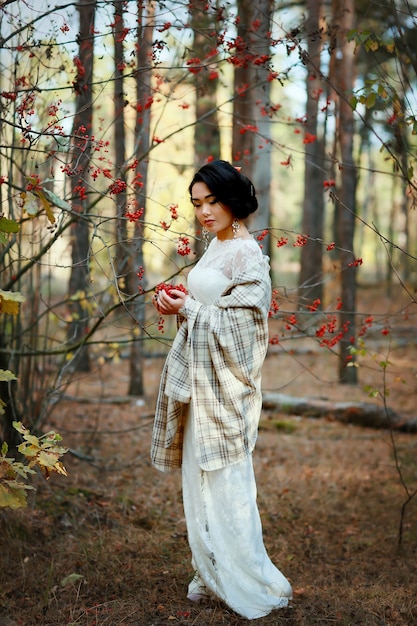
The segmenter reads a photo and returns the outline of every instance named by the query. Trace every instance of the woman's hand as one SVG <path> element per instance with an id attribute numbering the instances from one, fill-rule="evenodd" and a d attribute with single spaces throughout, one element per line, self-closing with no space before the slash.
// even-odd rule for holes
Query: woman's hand
<path id="1" fill-rule="evenodd" d="M 158 311 L 160 313 L 164 315 L 177 315 L 180 309 L 184 306 L 186 299 L 189 295 L 182 291 L 175 289 L 170 289 L 170 295 L 162 288 L 155 296 L 153 300 L 154 305 Z"/>

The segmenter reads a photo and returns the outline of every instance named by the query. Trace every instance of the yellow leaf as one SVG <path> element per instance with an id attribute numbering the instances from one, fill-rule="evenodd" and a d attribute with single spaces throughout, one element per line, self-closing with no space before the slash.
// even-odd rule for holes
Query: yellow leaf
<path id="1" fill-rule="evenodd" d="M 46 451 L 42 450 L 39 454 L 37 460 L 39 465 L 43 467 L 54 468 L 58 460 L 59 456 L 59 454 L 50 451 Z"/>
<path id="2" fill-rule="evenodd" d="M 0 295 L 0 312 L 8 314 L 17 315 L 19 311 L 19 303 L 6 300 L 4 300 Z"/>
<path id="3" fill-rule="evenodd" d="M 47 200 L 42 190 L 36 189 L 35 193 L 39 198 L 44 208 L 49 221 L 53 224 L 55 222 L 55 218 L 52 211 L 50 202 Z"/>
<path id="4" fill-rule="evenodd" d="M 68 473 L 64 465 L 59 461 L 55 464 L 55 471 L 60 474 L 66 476 L 68 476 Z"/>
<path id="5" fill-rule="evenodd" d="M 14 509 L 27 507 L 26 492 L 27 488 L 25 488 L 25 485 L 13 481 L 13 483 L 6 484 L 4 483 L 0 483 L 0 508 L 8 507 Z"/>
<path id="6" fill-rule="evenodd" d="M 28 181 L 34 185 L 31 192 L 23 192 L 20 194 L 23 201 L 23 209 L 28 215 L 32 219 L 36 217 L 39 212 L 39 205 L 38 200 L 39 200 L 46 213 L 48 220 L 52 223 L 56 222 L 52 209 L 51 204 L 46 197 L 44 190 L 39 187 L 39 181 L 33 177 L 29 177 Z"/>
<path id="7" fill-rule="evenodd" d="M 19 303 L 24 302 L 26 298 L 20 292 L 16 292 L 6 291 L 0 289 L 0 313 L 4 313 L 8 314 L 17 315 L 19 311 Z"/>
<path id="8" fill-rule="evenodd" d="M 19 451 L 23 454 L 28 458 L 32 459 L 30 465 L 32 465 L 36 464 L 36 458 L 39 452 L 39 446 L 34 446 L 24 443 L 19 445 Z"/>
<path id="9" fill-rule="evenodd" d="M 0 382 L 9 382 L 13 380 L 17 380 L 17 378 L 14 373 L 9 370 L 6 370 L 0 369 Z"/>
<path id="10" fill-rule="evenodd" d="M 32 444 L 30 445 L 39 449 L 40 446 L 38 437 L 37 437 L 34 435 L 30 434 L 30 433 L 28 430 L 24 435 L 24 439 L 29 443 L 27 444 Z"/>

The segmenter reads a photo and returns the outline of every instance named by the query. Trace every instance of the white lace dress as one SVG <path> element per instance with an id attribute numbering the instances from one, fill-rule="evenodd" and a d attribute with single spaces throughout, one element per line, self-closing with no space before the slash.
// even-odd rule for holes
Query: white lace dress
<path id="1" fill-rule="evenodd" d="M 189 587 L 188 598 L 196 600 L 203 596 L 212 594 L 221 599 L 237 613 L 248 619 L 259 618 L 268 614 L 274 609 L 287 606 L 292 594 L 291 585 L 282 573 L 271 562 L 264 547 L 261 522 L 256 501 L 256 486 L 251 454 L 243 460 L 219 470 L 203 471 L 196 462 L 193 442 L 194 418 L 192 407 L 192 399 L 185 427 L 182 470 L 183 496 L 189 543 L 192 554 L 192 564 L 196 573 Z M 200 261 L 191 271 L 188 278 L 188 289 L 196 300 L 204 304 L 212 304 L 221 294 L 236 272 L 244 270 L 246 264 L 259 262 L 262 252 L 254 239 L 240 239 L 221 242 L 214 239 Z"/>

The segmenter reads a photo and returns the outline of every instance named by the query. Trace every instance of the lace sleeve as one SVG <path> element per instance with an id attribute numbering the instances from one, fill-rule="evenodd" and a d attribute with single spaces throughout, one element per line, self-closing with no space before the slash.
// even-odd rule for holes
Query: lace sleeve
<path id="1" fill-rule="evenodd" d="M 233 279 L 236 275 L 246 271 L 248 268 L 261 260 L 262 255 L 261 251 L 259 247 L 256 243 L 249 240 L 247 244 L 240 247 L 236 252 L 232 260 L 232 277 Z"/>

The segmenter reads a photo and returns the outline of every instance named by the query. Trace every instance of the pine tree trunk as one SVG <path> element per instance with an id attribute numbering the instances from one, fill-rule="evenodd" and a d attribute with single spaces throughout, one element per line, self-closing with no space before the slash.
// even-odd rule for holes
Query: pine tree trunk
<path id="1" fill-rule="evenodd" d="M 72 299 L 69 306 L 72 319 L 68 332 L 68 342 L 81 345 L 76 350 L 73 362 L 74 369 L 81 371 L 90 371 L 90 364 L 88 346 L 82 342 L 88 328 L 89 318 L 88 312 L 82 303 L 88 297 L 89 285 L 89 224 L 85 216 L 88 208 L 88 198 L 86 194 L 88 186 L 88 170 L 91 148 L 92 124 L 92 84 L 94 49 L 94 25 L 96 5 L 96 0 L 81 0 L 78 6 L 80 23 L 78 60 L 79 70 L 73 87 L 76 93 L 76 111 L 74 119 L 72 146 L 72 163 L 74 170 L 74 175 L 71 179 L 72 193 L 73 200 L 72 205 L 73 212 L 79 216 L 72 226 L 71 231 L 72 264 L 69 285 L 69 294 Z"/>
<path id="2" fill-rule="evenodd" d="M 255 144 L 252 171 L 252 181 L 256 190 L 259 208 L 250 220 L 249 226 L 250 230 L 259 235 L 270 228 L 271 202 L 271 187 L 272 147 L 270 129 L 272 111 L 271 106 L 271 89 L 269 61 L 253 67 L 254 87 L 253 91 L 254 109 L 254 126 L 258 129 L 257 134 L 254 138 Z M 270 35 L 272 24 L 272 17 L 273 3 L 269 0 L 258 0 L 253 5 L 253 18 L 258 25 L 253 36 L 253 47 L 256 58 L 270 59 Z M 270 256 L 270 236 L 266 235 L 262 240 L 263 251 Z"/>
<path id="3" fill-rule="evenodd" d="M 124 19 L 122 2 L 116 2 L 114 14 L 114 45 L 115 69 L 114 92 L 114 113 L 115 169 L 115 178 L 126 182 L 125 161 L 125 146 L 126 142 L 125 123 L 125 104 L 123 66 L 124 59 L 123 40 Z M 125 190 L 115 196 L 116 204 L 116 255 L 115 264 L 119 289 L 126 292 L 126 278 L 129 254 L 129 248 L 127 240 L 127 222 L 125 217 L 127 196 Z"/>
<path id="4" fill-rule="evenodd" d="M 220 159 L 220 132 L 217 105 L 217 91 L 218 79 L 214 77 L 216 70 L 216 57 L 210 57 L 213 64 L 194 76 L 193 81 L 195 88 L 195 109 L 196 123 L 194 127 L 194 164 L 196 169 L 202 166 L 209 159 Z M 189 10 L 194 37 L 193 56 L 204 62 L 215 45 L 211 35 L 216 29 L 215 15 L 207 9 L 207 2 L 203 0 L 192 0 L 189 4 Z M 195 248 L 198 258 L 202 255 L 204 248 L 200 233 L 201 227 L 196 219 L 195 224 L 196 235 Z"/>
<path id="5" fill-rule="evenodd" d="M 304 192 L 303 207 L 302 234 L 308 238 L 308 243 L 301 248 L 301 259 L 298 294 L 300 306 L 315 300 L 323 301 L 323 275 L 322 266 L 324 206 L 323 187 L 324 175 L 323 171 L 324 161 L 324 142 L 319 136 L 318 123 L 319 101 L 319 95 L 321 87 L 320 72 L 320 58 L 322 43 L 319 35 L 320 25 L 321 0 L 307 0 L 307 6 L 308 14 L 306 22 L 306 31 L 308 44 L 307 53 L 304 60 L 307 71 L 306 83 L 307 99 L 305 133 L 316 137 L 315 141 L 305 144 Z"/>
<path id="6" fill-rule="evenodd" d="M 253 21 L 254 2 L 250 0 L 237 0 L 238 19 L 237 32 L 237 38 L 241 43 L 241 47 L 235 51 L 234 78 L 233 122 L 232 141 L 232 159 L 235 165 L 244 167 L 245 175 L 252 179 L 255 136 L 252 132 L 244 131 L 247 126 L 254 126 L 254 93 L 250 88 L 253 84 L 254 76 L 253 64 L 249 60 L 252 53 L 251 46 L 251 29 Z"/>
<path id="7" fill-rule="evenodd" d="M 356 384 L 357 380 L 357 368 L 352 366 L 354 359 L 351 352 L 351 348 L 354 344 L 356 299 L 356 275 L 355 258 L 353 254 L 356 206 L 356 168 L 353 155 L 354 123 L 353 111 L 348 98 L 352 92 L 354 84 L 354 42 L 347 42 L 346 33 L 354 27 L 354 0 L 334 0 L 333 6 L 334 26 L 336 30 L 337 44 L 336 70 L 334 76 L 338 97 L 338 121 L 337 128 L 341 162 L 340 163 L 341 187 L 337 204 L 337 218 L 336 227 L 338 244 L 340 248 L 339 257 L 342 269 L 341 276 L 341 294 L 342 308 L 340 316 L 340 326 L 344 334 L 343 338 L 340 343 L 339 364 L 339 379 L 341 383 Z"/>
<path id="8" fill-rule="evenodd" d="M 134 232 L 130 247 L 129 261 L 130 263 L 127 280 L 127 289 L 130 294 L 137 293 L 138 287 L 137 273 L 141 267 L 145 268 L 143 249 L 147 185 L 148 162 L 147 155 L 150 143 L 150 106 L 144 104 L 150 102 L 152 95 L 150 63 L 152 49 L 153 33 L 154 6 L 152 2 L 144 3 L 138 0 L 137 5 L 138 16 L 137 39 L 137 61 L 136 84 L 137 109 L 135 131 L 135 152 L 138 163 L 135 172 L 135 204 L 137 209 L 143 209 L 142 217 L 134 222 Z M 144 391 L 143 368 L 144 370 L 143 329 L 145 325 L 145 306 L 144 297 L 137 297 L 129 306 L 129 310 L 136 323 L 138 332 L 134 332 L 131 348 L 129 368 L 130 368 L 129 395 L 143 395 Z M 144 68 L 149 68 L 145 73 Z"/>

